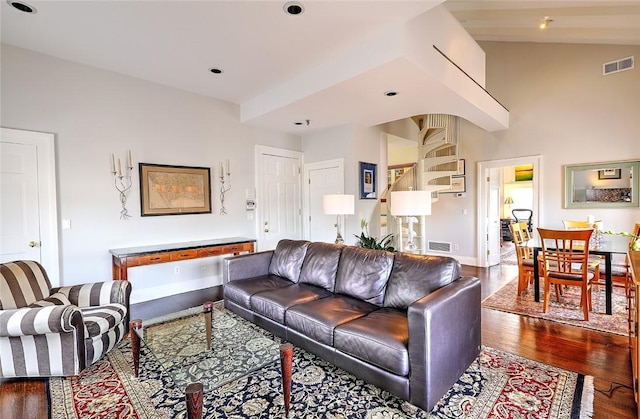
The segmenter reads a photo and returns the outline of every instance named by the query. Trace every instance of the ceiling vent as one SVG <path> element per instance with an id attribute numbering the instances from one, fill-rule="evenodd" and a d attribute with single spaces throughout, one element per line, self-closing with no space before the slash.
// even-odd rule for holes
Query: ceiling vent
<path id="1" fill-rule="evenodd" d="M 603 63 L 602 67 L 603 71 L 603 75 L 608 75 L 619 72 L 634 69 L 634 56 L 630 56 L 625 58 L 605 63 Z"/>

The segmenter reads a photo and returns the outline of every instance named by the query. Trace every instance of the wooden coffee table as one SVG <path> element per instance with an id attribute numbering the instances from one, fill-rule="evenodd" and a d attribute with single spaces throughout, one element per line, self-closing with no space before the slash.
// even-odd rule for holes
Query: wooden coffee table
<path id="1" fill-rule="evenodd" d="M 229 321 L 231 316 L 235 316 L 223 309 L 214 309 L 214 302 L 207 302 L 202 305 L 202 310 L 185 316 L 163 322 L 164 330 L 172 339 L 176 339 L 176 332 L 188 330 L 187 334 L 177 337 L 184 340 L 184 345 L 167 343 L 159 350 L 154 342 L 162 339 L 162 334 L 153 337 L 153 325 L 145 328 L 141 319 L 130 320 L 130 335 L 135 378 L 139 375 L 141 345 L 146 345 L 149 350 L 161 352 L 161 356 L 156 356 L 162 366 L 178 385 L 183 384 L 185 388 L 185 398 L 187 406 L 187 415 L 189 419 L 202 419 L 204 393 L 207 389 L 207 383 L 199 382 L 181 382 L 184 368 L 195 369 L 199 368 L 199 363 L 205 363 L 209 356 L 214 357 L 215 351 L 224 346 L 232 357 L 235 352 L 229 346 L 235 343 L 226 339 L 223 329 L 217 328 L 222 324 Z M 293 345 L 286 343 L 278 344 L 275 342 L 264 349 L 262 362 L 254 362 L 246 367 L 246 371 L 242 371 L 236 378 L 249 373 L 275 360 L 280 356 L 285 414 L 288 418 L 290 403 Z M 167 366 L 162 359 L 171 360 Z M 180 374 L 180 379 L 176 379 L 176 373 Z M 191 349 L 185 351 L 185 345 Z M 235 378 L 226 377 L 230 381 Z"/>

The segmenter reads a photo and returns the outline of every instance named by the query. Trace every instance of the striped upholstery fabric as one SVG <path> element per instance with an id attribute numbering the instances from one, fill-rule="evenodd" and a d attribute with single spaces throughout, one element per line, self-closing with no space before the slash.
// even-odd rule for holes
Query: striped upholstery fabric
<path id="1" fill-rule="evenodd" d="M 79 375 L 82 370 L 98 360 L 118 343 L 127 332 L 129 319 L 129 300 L 131 289 L 129 281 L 110 281 L 62 287 L 52 289 L 44 268 L 35 261 L 17 261 L 0 264 L 0 377 L 38 377 Z"/>

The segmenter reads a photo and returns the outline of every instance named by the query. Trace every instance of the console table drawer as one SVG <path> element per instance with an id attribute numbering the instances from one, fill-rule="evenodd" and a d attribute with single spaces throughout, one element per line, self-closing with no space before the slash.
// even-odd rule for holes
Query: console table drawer
<path id="1" fill-rule="evenodd" d="M 234 245 L 224 246 L 224 253 L 236 253 L 244 251 L 248 251 L 251 252 L 253 248 L 253 244 L 238 244 Z"/>
<path id="2" fill-rule="evenodd" d="M 158 254 L 153 254 L 140 256 L 133 259 L 136 259 L 134 263 L 130 263 L 129 266 L 133 266 L 153 264 L 170 262 L 171 258 L 169 253 L 160 253 Z"/>
<path id="3" fill-rule="evenodd" d="M 204 257 L 215 256 L 223 254 L 223 248 L 221 247 L 210 247 L 208 248 L 204 248 L 198 249 L 198 257 Z"/>
<path id="4" fill-rule="evenodd" d="M 198 253 L 196 249 L 192 249 L 188 250 L 183 250 L 179 251 L 171 252 L 171 261 L 184 260 L 196 258 L 198 257 Z"/>

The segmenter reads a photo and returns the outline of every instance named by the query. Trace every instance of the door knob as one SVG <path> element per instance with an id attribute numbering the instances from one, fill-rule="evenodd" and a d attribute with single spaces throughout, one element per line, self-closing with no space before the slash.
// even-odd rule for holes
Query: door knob
<path id="1" fill-rule="evenodd" d="M 28 243 L 29 247 L 33 247 L 32 248 L 37 246 L 39 244 L 35 241 L 31 241 Z"/>

